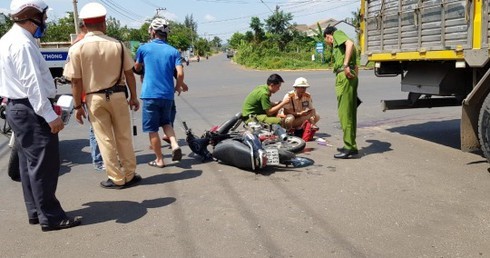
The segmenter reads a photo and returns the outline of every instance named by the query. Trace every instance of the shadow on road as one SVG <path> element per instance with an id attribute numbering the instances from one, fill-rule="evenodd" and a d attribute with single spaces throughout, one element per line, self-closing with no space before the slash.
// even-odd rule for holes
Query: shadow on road
<path id="1" fill-rule="evenodd" d="M 167 183 L 182 180 L 190 179 L 198 177 L 202 175 L 202 171 L 200 170 L 185 170 L 179 173 L 163 174 L 157 174 L 149 177 L 145 177 L 141 182 L 140 185 L 151 185 Z"/>
<path id="2" fill-rule="evenodd" d="M 62 175 L 71 172 L 71 168 L 77 165 L 84 164 L 91 164 L 91 154 L 86 152 L 82 152 L 82 149 L 89 145 L 88 139 L 78 139 L 74 140 L 64 140 L 59 142 L 60 156 L 61 165 L 59 174 Z"/>
<path id="3" fill-rule="evenodd" d="M 141 218 L 147 213 L 149 208 L 158 208 L 166 206 L 176 201 L 176 198 L 170 197 L 165 197 L 152 200 L 145 200 L 140 203 L 131 201 L 113 201 L 89 202 L 82 205 L 87 207 L 81 209 L 68 212 L 68 216 L 83 216 L 82 225 L 87 225 L 101 223 L 114 220 L 117 223 L 129 223 Z"/>
<path id="4" fill-rule="evenodd" d="M 364 156 L 372 154 L 379 154 L 393 150 L 391 147 L 391 143 L 377 140 L 366 140 L 366 142 L 370 144 L 366 147 L 362 147 L 359 151 Z"/>
<path id="5" fill-rule="evenodd" d="M 425 140 L 447 146 L 456 149 L 460 149 L 460 119 L 452 119 L 454 120 L 440 121 L 428 122 L 420 124 L 415 124 L 387 129 L 391 132 L 396 132 L 401 134 L 408 135 Z"/>

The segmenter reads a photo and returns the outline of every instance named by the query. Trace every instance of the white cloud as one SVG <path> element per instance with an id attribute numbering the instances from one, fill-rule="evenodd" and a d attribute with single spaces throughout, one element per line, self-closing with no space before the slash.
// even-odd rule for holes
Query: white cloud
<path id="1" fill-rule="evenodd" d="M 174 13 L 169 12 L 165 11 L 161 14 L 165 19 L 173 21 L 177 21 L 178 16 Z"/>
<path id="2" fill-rule="evenodd" d="M 210 21 L 214 21 L 217 19 L 215 17 L 209 14 L 206 14 L 204 18 L 206 22 L 207 20 L 209 22 Z"/>

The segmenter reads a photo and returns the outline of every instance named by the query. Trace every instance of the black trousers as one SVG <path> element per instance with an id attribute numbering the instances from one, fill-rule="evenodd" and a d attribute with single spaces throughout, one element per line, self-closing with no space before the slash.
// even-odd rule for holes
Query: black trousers
<path id="1" fill-rule="evenodd" d="M 31 105 L 27 99 L 10 100 L 7 107 L 7 120 L 15 135 L 19 149 L 20 173 L 25 203 L 29 219 L 38 218 L 41 225 L 55 225 L 67 217 L 58 200 L 55 195 L 57 186 L 60 167 L 59 148 L 59 143 L 58 134 L 52 134 L 48 123 L 41 117 L 36 114 Z"/>

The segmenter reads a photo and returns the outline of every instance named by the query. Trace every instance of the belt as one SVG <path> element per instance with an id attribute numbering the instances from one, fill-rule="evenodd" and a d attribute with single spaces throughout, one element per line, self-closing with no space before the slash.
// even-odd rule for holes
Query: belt
<path id="1" fill-rule="evenodd" d="M 29 100 L 27 99 L 29 98 L 24 98 L 20 99 L 8 99 L 8 102 L 15 104 L 30 104 Z M 48 98 L 48 99 L 52 105 L 53 103 L 54 105 L 55 100 L 54 98 Z"/>
<path id="2" fill-rule="evenodd" d="M 115 85 L 113 86 L 108 88 L 93 92 L 88 93 L 85 95 L 94 94 L 105 94 L 106 96 L 106 100 L 110 100 L 110 95 L 112 95 L 114 93 L 121 92 L 125 92 L 127 91 L 127 87 L 123 85 Z"/>

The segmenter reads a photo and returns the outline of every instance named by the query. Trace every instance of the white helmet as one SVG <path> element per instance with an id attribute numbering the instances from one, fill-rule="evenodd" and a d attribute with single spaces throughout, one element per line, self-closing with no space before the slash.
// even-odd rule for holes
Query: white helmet
<path id="1" fill-rule="evenodd" d="M 308 87 L 310 86 L 307 81 L 306 78 L 302 77 L 300 77 L 296 79 L 293 85 L 293 87 Z"/>
<path id="2" fill-rule="evenodd" d="M 168 34 L 170 30 L 169 29 L 169 24 L 166 19 L 160 18 L 155 18 L 151 23 L 149 27 L 149 32 L 151 32 L 151 30 L 158 31 L 160 31 Z"/>
<path id="3" fill-rule="evenodd" d="M 10 7 L 11 12 L 9 14 L 14 15 L 18 13 L 24 9 L 28 7 L 32 7 L 38 10 L 39 12 L 43 12 L 48 7 L 46 3 L 44 1 L 40 0 L 12 0 Z"/>
<path id="4" fill-rule="evenodd" d="M 44 1 L 40 0 L 12 0 L 10 7 L 10 14 L 11 18 L 15 21 L 21 21 L 29 19 L 33 19 L 40 23 L 44 21 L 43 17 L 48 7 L 48 6 Z"/>
<path id="5" fill-rule="evenodd" d="M 79 17 L 79 18 L 84 20 L 86 24 L 88 19 L 90 24 L 90 22 L 91 18 L 98 22 L 104 19 L 107 13 L 107 11 L 105 7 L 99 3 L 95 2 L 91 2 L 83 6 L 80 12 Z M 93 19 L 95 18 L 100 18 L 98 19 Z"/>

